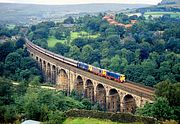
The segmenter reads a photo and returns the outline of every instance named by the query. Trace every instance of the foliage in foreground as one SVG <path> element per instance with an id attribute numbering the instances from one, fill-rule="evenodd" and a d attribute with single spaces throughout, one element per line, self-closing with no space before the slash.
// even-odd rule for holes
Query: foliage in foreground
<path id="1" fill-rule="evenodd" d="M 109 120 L 104 120 L 92 118 L 68 118 L 62 123 L 65 124 L 121 124 L 123 123 L 113 122 Z M 144 124 L 139 122 L 133 122 L 135 123 L 130 123 L 133 124 Z M 124 122 L 123 124 L 125 124 Z"/>
<path id="2" fill-rule="evenodd" d="M 146 104 L 143 108 L 139 108 L 136 113 L 140 115 L 147 116 L 155 117 L 156 118 L 160 120 L 164 120 L 166 119 L 170 120 L 171 119 L 178 120 L 179 122 L 180 118 L 180 102 L 179 104 L 180 98 L 180 83 L 177 83 L 173 84 L 168 80 L 166 81 L 160 82 L 160 83 L 156 85 L 156 92 L 155 90 L 156 97 L 155 102 L 151 104 L 149 103 Z"/>
<path id="3" fill-rule="evenodd" d="M 107 119 L 112 121 L 115 122 L 127 123 L 140 122 L 147 124 L 155 124 L 157 120 L 154 118 L 147 117 L 137 116 L 134 115 L 129 113 L 118 113 L 104 112 L 100 111 L 88 110 L 81 110 L 73 109 L 75 110 L 70 110 L 65 112 L 66 117 L 84 117 L 89 118 L 104 119 L 106 120 Z"/>

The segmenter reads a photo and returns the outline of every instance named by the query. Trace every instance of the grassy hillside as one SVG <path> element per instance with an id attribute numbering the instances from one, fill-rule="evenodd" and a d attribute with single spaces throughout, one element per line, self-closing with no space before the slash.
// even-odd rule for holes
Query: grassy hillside
<path id="1" fill-rule="evenodd" d="M 146 17 L 148 17 L 150 15 L 153 17 L 158 17 L 162 16 L 166 14 L 168 14 L 173 18 L 180 18 L 180 12 L 147 12 L 143 15 Z"/>
<path id="2" fill-rule="evenodd" d="M 70 118 L 66 119 L 63 123 L 64 124 L 143 124 L 139 122 L 131 123 L 123 123 L 113 122 L 109 120 L 102 120 L 91 118 Z"/>
<path id="3" fill-rule="evenodd" d="M 180 0 L 162 0 L 161 4 L 180 4 Z"/>
<path id="4" fill-rule="evenodd" d="M 86 38 L 96 38 L 100 35 L 98 34 L 94 35 L 90 35 L 90 34 L 84 31 L 80 31 L 82 32 L 71 32 L 70 37 L 70 39 L 60 40 L 59 40 L 54 37 L 49 37 L 48 40 L 48 47 L 54 47 L 56 43 L 60 42 L 63 43 L 64 43 L 69 40 L 70 42 L 79 37 Z"/>

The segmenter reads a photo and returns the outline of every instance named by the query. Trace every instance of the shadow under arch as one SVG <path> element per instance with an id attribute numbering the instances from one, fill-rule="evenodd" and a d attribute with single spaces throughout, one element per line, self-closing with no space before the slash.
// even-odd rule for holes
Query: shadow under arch
<path id="1" fill-rule="evenodd" d="M 120 97 L 117 90 L 115 89 L 111 89 L 109 90 L 108 99 L 108 110 L 112 112 L 119 112 L 120 110 Z"/>
<path id="2" fill-rule="evenodd" d="M 94 87 L 92 81 L 89 79 L 88 79 L 85 84 L 85 97 L 87 98 L 92 102 L 94 102 Z"/>
<path id="3" fill-rule="evenodd" d="M 123 101 L 123 112 L 126 112 L 135 113 L 136 107 L 137 107 L 136 104 L 135 100 L 133 96 L 129 94 L 128 94 L 124 96 Z"/>
<path id="4" fill-rule="evenodd" d="M 64 91 L 68 91 L 68 76 L 65 70 L 63 69 L 62 69 L 58 72 L 57 81 L 57 88 Z"/>
<path id="5" fill-rule="evenodd" d="M 81 97 L 82 95 L 83 97 L 84 93 L 83 80 L 81 76 L 77 75 L 79 76 L 76 78 L 74 89 L 75 89 Z"/>
<path id="6" fill-rule="evenodd" d="M 100 107 L 102 110 L 106 110 L 106 91 L 103 85 L 102 84 L 98 84 L 96 88 L 96 102 L 99 103 Z"/>

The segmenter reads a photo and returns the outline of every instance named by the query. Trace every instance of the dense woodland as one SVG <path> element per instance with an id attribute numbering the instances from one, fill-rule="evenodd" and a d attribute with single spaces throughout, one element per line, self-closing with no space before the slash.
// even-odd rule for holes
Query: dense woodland
<path id="1" fill-rule="evenodd" d="M 62 23 L 66 24 L 75 24 L 71 27 L 64 27 L 64 25 L 60 23 L 48 22 L 44 22 L 31 26 L 27 34 L 29 39 L 40 46 L 62 55 L 96 66 L 114 71 L 120 73 L 125 74 L 127 79 L 132 81 L 150 86 L 155 86 L 156 90 L 156 99 L 154 103 L 150 104 L 146 104 L 143 108 L 139 108 L 136 112 L 137 115 L 150 116 L 162 120 L 169 119 L 180 120 L 180 103 L 179 105 L 180 97 L 180 69 L 180 48 L 180 28 L 180 22 L 174 18 L 170 18 L 167 14 L 162 17 L 153 19 L 151 16 L 147 20 L 142 16 L 139 17 L 135 16 L 128 16 L 120 13 L 116 15 L 115 20 L 126 24 L 130 23 L 130 20 L 135 19 L 139 21 L 132 27 L 128 29 L 118 26 L 109 25 L 106 21 L 101 18 L 105 15 L 89 16 L 89 15 L 75 19 L 69 17 Z M 74 90 L 69 97 L 63 92 L 45 89 L 41 89 L 40 86 L 43 81 L 40 70 L 39 70 L 35 61 L 28 56 L 28 53 L 23 46 L 25 41 L 24 41 L 23 37 L 16 40 L 9 39 L 9 41 L 0 44 L 0 122 L 14 122 L 23 119 L 32 119 L 52 123 L 60 123 L 65 119 L 64 115 L 64 111 L 75 108 L 80 109 L 88 109 L 101 110 L 97 104 L 91 104 L 88 99 L 84 99 L 75 92 Z M 17 26 L 13 29 L 8 29 L 5 25 L 0 25 L 0 36 L 5 36 L 9 38 L 12 36 L 17 35 L 23 36 L 24 35 L 20 27 Z M 77 32 L 83 31 L 88 32 L 89 36 L 85 37 L 81 37 L 71 40 L 70 35 L 72 31 Z M 58 43 L 53 47 L 48 47 L 47 38 L 53 36 L 57 39 L 67 41 L 62 43 Z M 93 38 L 89 35 L 97 35 L 98 37 Z M 13 85 L 13 83 L 19 83 L 19 85 Z"/>
<path id="2" fill-rule="evenodd" d="M 179 53 L 180 43 L 180 28 L 179 30 L 180 23 L 176 18 L 170 18 L 167 14 L 162 17 L 153 19 L 151 16 L 147 19 L 142 16 L 139 17 L 135 16 L 128 16 L 120 13 L 116 15 L 115 20 L 122 23 L 127 24 L 131 21 L 135 19 L 139 21 L 131 28 L 127 29 L 123 27 L 110 25 L 107 21 L 102 19 L 103 15 L 101 14 L 97 16 L 88 16 L 81 17 L 77 19 L 67 18 L 63 23 L 72 23 L 76 26 L 64 28 L 62 24 L 56 24 L 52 22 L 44 22 L 37 25 L 33 25 L 30 30 L 28 35 L 30 39 L 35 43 L 45 48 L 57 53 L 74 59 L 80 61 L 102 68 L 106 69 L 120 73 L 125 74 L 127 79 L 139 83 L 144 84 L 148 86 L 153 86 L 159 82 L 163 81 L 168 79 L 175 83 L 180 81 L 179 63 L 180 61 Z M 99 36 L 97 38 L 85 37 L 79 37 L 70 41 L 70 32 L 75 32 L 86 31 L 91 35 L 95 34 Z M 57 43 L 53 48 L 49 48 L 47 43 L 47 39 L 49 36 L 53 36 L 60 40 L 65 40 L 65 43 Z"/>

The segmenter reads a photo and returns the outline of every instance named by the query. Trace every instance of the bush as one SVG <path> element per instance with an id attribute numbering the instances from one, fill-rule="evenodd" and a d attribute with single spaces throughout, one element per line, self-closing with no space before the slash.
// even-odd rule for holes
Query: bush
<path id="1" fill-rule="evenodd" d="M 44 123 L 51 124 L 62 124 L 65 119 L 64 113 L 60 111 L 53 111 L 55 112 L 51 111 L 48 113 L 48 115 L 49 121 L 48 121 Z"/>

